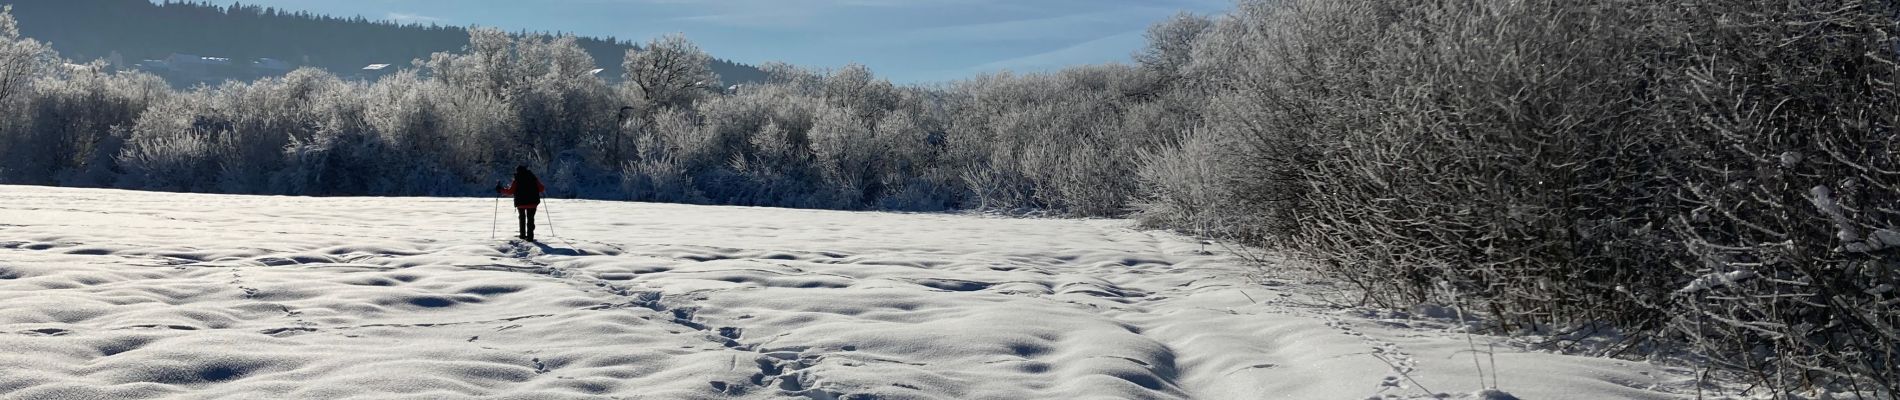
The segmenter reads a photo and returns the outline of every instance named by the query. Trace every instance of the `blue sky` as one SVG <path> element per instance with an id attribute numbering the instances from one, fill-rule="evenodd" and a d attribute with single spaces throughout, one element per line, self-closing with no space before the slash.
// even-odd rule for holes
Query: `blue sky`
<path id="1" fill-rule="evenodd" d="M 1004 69 L 1021 72 L 1050 70 L 1066 66 L 1127 60 L 1142 44 L 1145 28 L 1182 10 L 1210 15 L 1232 8 L 1228 0 L 245 0 L 242 3 L 329 14 L 438 24 L 496 26 L 507 30 L 556 31 L 592 36 L 609 36 L 640 41 L 668 33 L 682 33 L 715 56 L 745 63 L 782 61 L 805 66 L 833 67 L 855 61 L 898 83 L 918 83 L 949 80 Z"/>

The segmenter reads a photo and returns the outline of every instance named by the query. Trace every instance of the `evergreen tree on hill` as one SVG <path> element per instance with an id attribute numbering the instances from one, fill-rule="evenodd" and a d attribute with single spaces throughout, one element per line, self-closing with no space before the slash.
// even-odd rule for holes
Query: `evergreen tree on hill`
<path id="1" fill-rule="evenodd" d="M 49 43 L 65 57 L 75 60 L 105 59 L 127 63 L 163 59 L 175 53 L 246 61 L 269 57 L 294 65 L 324 68 L 346 76 L 370 64 L 408 65 L 411 60 L 426 59 L 434 52 L 458 51 L 468 44 L 469 33 L 465 27 L 370 20 L 361 16 L 339 17 L 237 3 L 222 5 L 206 2 L 127 0 L 72 1 L 68 0 L 0 0 L 13 5 L 22 36 Z M 577 44 L 597 60 L 619 60 L 627 50 L 638 48 L 633 42 L 612 38 L 581 37 Z M 714 58 L 711 67 L 728 84 L 763 81 L 763 73 L 754 67 Z M 614 80 L 623 75 L 620 63 L 601 62 L 601 77 Z"/>

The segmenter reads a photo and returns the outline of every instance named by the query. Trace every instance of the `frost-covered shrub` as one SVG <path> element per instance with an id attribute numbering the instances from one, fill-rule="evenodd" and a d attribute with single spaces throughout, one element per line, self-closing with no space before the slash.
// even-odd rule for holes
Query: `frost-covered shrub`
<path id="1" fill-rule="evenodd" d="M 1001 73 L 955 83 L 943 101 L 947 113 L 943 145 L 933 150 L 947 165 L 958 170 L 971 192 L 970 207 L 1005 209 L 1051 209 L 1084 216 L 1117 216 L 1126 213 L 1135 195 L 1136 149 L 1158 146 L 1184 126 L 1157 126 L 1154 111 L 1167 109 L 1153 104 L 1160 100 L 1153 75 L 1136 67 L 1110 65 L 1075 68 L 1056 73 L 1019 76 Z"/>
<path id="2" fill-rule="evenodd" d="M 102 72 L 103 65 L 93 64 L 59 76 L 43 77 L 35 82 L 27 97 L 27 123 L 14 139 L 16 148 L 33 150 L 12 154 L 8 161 L 15 182 L 80 186 L 99 186 L 112 184 L 118 170 L 115 160 L 134 121 L 150 105 L 170 95 L 171 91 L 161 79 L 150 74 L 136 73 L 110 74 Z"/>
<path id="3" fill-rule="evenodd" d="M 1206 129 L 1195 129 L 1182 134 L 1175 145 L 1155 149 L 1144 149 L 1138 159 L 1145 160 L 1139 171 L 1141 194 L 1133 217 L 1150 227 L 1177 229 L 1204 237 L 1227 237 L 1245 240 L 1258 240 L 1262 235 L 1255 231 L 1261 225 L 1247 219 L 1253 212 L 1237 209 L 1238 204 L 1233 201 L 1232 185 L 1228 181 L 1236 176 L 1234 158 L 1244 154 L 1236 150 L 1237 141 L 1214 133 Z"/>
<path id="4" fill-rule="evenodd" d="M 820 112 L 810 133 L 810 145 L 816 167 L 822 176 L 822 183 L 832 193 L 828 193 L 840 208 L 861 208 L 868 198 L 875 199 L 881 190 L 883 182 L 877 180 L 876 176 L 879 171 L 884 154 L 883 144 L 875 136 L 875 130 L 867 126 L 847 109 L 836 107 L 827 107 Z"/>
<path id="5" fill-rule="evenodd" d="M 210 191 L 241 193 L 279 193 L 287 191 L 278 175 L 287 172 L 285 149 L 320 141 L 319 131 L 353 129 L 361 120 L 362 105 L 354 98 L 357 88 L 321 70 L 302 69 L 285 76 L 248 83 L 231 81 L 214 88 L 201 87 L 189 95 L 172 96 L 165 107 L 141 115 L 120 163 L 126 167 L 134 185 L 169 190 Z"/>
<path id="6" fill-rule="evenodd" d="M 141 115 L 135 125 L 118 162 L 126 174 L 117 186 L 124 187 L 179 191 L 204 191 L 212 188 L 211 183 L 218 169 L 218 148 L 214 140 L 215 132 L 220 129 L 210 120 L 199 116 L 208 113 L 208 93 L 203 91 L 173 96 L 154 105 Z"/>
<path id="7" fill-rule="evenodd" d="M 703 197 L 694 186 L 693 178 L 681 164 L 668 155 L 628 162 L 623 168 L 622 178 L 625 191 L 631 194 L 631 200 L 642 201 L 697 204 L 704 202 Z"/>
<path id="8" fill-rule="evenodd" d="M 1628 221 L 1637 226 L 1650 221 L 1637 195 L 1656 190 L 1637 152 L 1655 145 L 1638 130 L 1627 96 L 1642 89 L 1641 70 L 1622 27 L 1594 21 L 1630 21 L 1623 4 L 1542 4 L 1475 1 L 1442 5 L 1370 5 L 1366 15 L 1389 15 L 1393 18 L 1341 16 L 1371 34 L 1357 42 L 1319 42 L 1354 50 L 1337 54 L 1349 68 L 1329 70 L 1326 74 L 1361 74 L 1378 78 L 1329 77 L 1321 79 L 1370 89 L 1324 100 L 1338 111 L 1311 164 L 1292 166 L 1311 182 L 1301 192 L 1305 213 L 1293 216 L 1301 231 L 1294 243 L 1315 255 L 1379 299 L 1399 304 L 1428 301 L 1440 285 L 1448 283 L 1466 297 L 1486 300 L 1490 308 L 1532 324 L 1571 320 L 1630 322 L 1655 316 L 1600 282 L 1627 283 L 1626 288 L 1651 291 L 1662 280 L 1642 271 L 1641 261 L 1620 256 L 1618 248 L 1574 245 L 1589 242 L 1570 227 L 1580 222 Z M 1533 293 L 1518 288 L 1547 288 Z"/>
<path id="9" fill-rule="evenodd" d="M 1237 156 L 1192 160 L 1169 154 L 1198 146 L 1192 135 L 1146 164 L 1146 220 L 1173 227 L 1247 236 L 1248 228 L 1313 260 L 1321 272 L 1360 288 L 1368 302 L 1397 306 L 1457 296 L 1464 306 L 1489 311 L 1504 330 L 1545 329 L 1554 324 L 1607 324 L 1641 335 L 1646 343 L 1690 342 L 1723 365 L 1755 371 L 1771 391 L 1844 390 L 1877 396 L 1895 391 L 1896 253 L 1888 244 L 1900 187 L 1895 149 L 1895 7 L 1883 2 L 1766 3 L 1601 1 L 1554 3 L 1473 0 L 1444 3 L 1345 1 L 1248 2 L 1198 37 L 1180 89 L 1209 99 L 1199 117 L 1209 137 L 1239 141 Z"/>
<path id="10" fill-rule="evenodd" d="M 649 133 L 638 138 L 635 146 L 641 150 L 638 160 L 628 161 L 622 167 L 622 186 L 632 199 L 642 201 L 699 203 L 704 202 L 704 195 L 695 187 L 694 168 L 703 168 L 706 163 L 693 160 L 705 159 L 712 146 L 711 136 L 693 122 L 693 117 L 677 110 L 663 110 L 655 119 L 657 123 Z"/>
<path id="11" fill-rule="evenodd" d="M 286 192 L 314 195 L 343 195 L 388 194 L 402 176 L 391 175 L 392 170 L 385 168 L 388 164 L 388 158 L 394 156 L 381 136 L 360 127 L 326 127 L 318 131 L 310 140 L 296 142 L 283 150 L 287 166 L 277 177 L 278 185 Z"/>
<path id="12" fill-rule="evenodd" d="M 1770 372 L 1765 381 L 1776 392 L 1802 391 L 1817 387 L 1843 389 L 1879 397 L 1900 392 L 1900 284 L 1900 168 L 1900 97 L 1895 86 L 1900 5 L 1892 2 L 1829 1 L 1789 3 L 1698 1 L 1685 5 L 1691 12 L 1667 22 L 1692 35 L 1676 44 L 1686 56 L 1678 73 L 1663 80 L 1666 101 L 1659 106 L 1673 114 L 1654 125 L 1673 149 L 1670 196 L 1677 201 L 1664 229 L 1681 237 L 1687 258 L 1673 264 L 1687 277 L 1701 278 L 1668 295 L 1650 298 L 1680 311 L 1670 327 L 1704 346 L 1715 360 L 1730 366 Z M 1740 279 L 1705 280 L 1716 276 Z"/>

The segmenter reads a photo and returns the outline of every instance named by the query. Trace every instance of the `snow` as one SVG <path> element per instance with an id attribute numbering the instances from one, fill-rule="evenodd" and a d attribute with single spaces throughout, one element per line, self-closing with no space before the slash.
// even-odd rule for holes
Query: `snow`
<path id="1" fill-rule="evenodd" d="M 489 240 L 492 199 L 324 198 L 216 195 L 0 186 L 0 372 L 0 398 L 289 398 L 412 397 L 704 399 L 716 398 L 979 399 L 1323 399 L 1428 398 L 1417 384 L 1454 398 L 1689 399 L 1688 371 L 1631 361 L 1568 356 L 1517 349 L 1501 337 L 1477 337 L 1499 390 L 1483 388 L 1460 322 L 1317 306 L 1318 283 L 1254 284 L 1233 255 L 1203 252 L 1199 241 L 1167 233 L 1136 230 L 1125 220 L 1008 219 L 968 215 L 873 213 L 556 200 L 543 207 L 545 244 Z"/>
<path id="2" fill-rule="evenodd" d="M 1690 282 L 1683 287 L 1678 289 L 1675 293 L 1693 293 L 1711 289 L 1723 287 L 1757 277 L 1758 273 L 1748 270 L 1737 270 L 1726 272 L 1705 274 Z"/>

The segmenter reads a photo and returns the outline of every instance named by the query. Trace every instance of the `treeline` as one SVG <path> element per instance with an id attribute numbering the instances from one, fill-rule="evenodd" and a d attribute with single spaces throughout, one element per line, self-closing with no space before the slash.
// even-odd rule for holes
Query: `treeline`
<path id="1" fill-rule="evenodd" d="M 328 195 L 481 195 L 517 163 L 542 170 L 554 196 L 843 209 L 946 210 L 958 209 L 1055 210 L 1080 215 L 1124 215 L 1136 196 L 1140 152 L 1167 147 L 1193 99 L 1169 93 L 1169 80 L 1151 68 L 1113 65 L 1026 76 L 994 75 L 936 87 L 898 87 L 857 65 L 823 71 L 778 64 L 766 65 L 767 82 L 724 91 L 706 53 L 680 37 L 659 38 L 615 60 L 629 72 L 613 83 L 586 72 L 600 65 L 573 37 L 519 36 L 476 28 L 463 51 L 433 54 L 414 68 L 369 83 L 343 80 L 317 69 L 302 69 L 283 77 L 173 91 L 149 75 L 62 66 L 56 54 L 35 40 L 11 36 L 8 63 L 25 66 L 15 77 L 17 93 L 1 100 L 17 113 L 0 141 L 0 178 L 6 182 L 204 192 Z"/>
<path id="2" fill-rule="evenodd" d="M 1153 27 L 1136 65 L 1087 66 L 1047 74 L 996 74 L 935 86 L 895 86 L 859 66 L 823 71 L 768 64 L 768 81 L 726 94 L 706 87 L 708 57 L 681 38 L 664 38 L 619 58 L 627 73 L 619 84 L 584 74 L 596 61 L 571 38 L 521 37 L 475 29 L 464 51 L 434 54 L 422 67 L 369 83 L 342 81 L 318 70 L 176 93 L 144 75 L 53 68 L 45 46 L 10 35 L 0 41 L 0 107 L 21 118 L 0 119 L 0 179 L 6 182 L 242 193 L 479 195 L 519 162 L 541 170 L 555 196 L 840 209 L 933 210 L 1037 210 L 1075 216 L 1131 216 L 1153 226 L 1286 249 L 1327 278 L 1354 285 L 1366 303 L 1396 307 L 1432 302 L 1486 315 L 1495 331 L 1555 334 L 1615 330 L 1631 338 L 1604 351 L 1629 354 L 1687 345 L 1716 366 L 1752 373 L 1762 390 L 1780 393 L 1849 392 L 1881 398 L 1900 389 L 1900 152 L 1896 2 L 1843 0 L 1784 2 L 1590 0 L 1581 2 L 1291 0 L 1246 2 L 1219 17 L 1181 16 Z"/>
<path id="3" fill-rule="evenodd" d="M 5 0 L 0 3 L 13 4 L 23 34 L 51 44 L 69 58 L 82 61 L 108 58 L 117 53 L 127 64 L 149 59 L 163 59 L 174 53 L 247 60 L 270 57 L 297 65 L 350 73 L 370 64 L 407 65 L 412 59 L 427 58 L 431 53 L 457 50 L 468 44 L 469 30 L 463 27 L 371 20 L 361 16 L 338 17 L 238 3 L 220 6 L 211 2 L 168 0 L 158 3 L 146 0 Z M 616 59 L 636 45 L 619 39 L 579 37 L 576 44 L 597 59 Z M 753 82 L 762 79 L 762 72 L 753 67 L 714 58 L 711 68 L 729 84 Z M 602 77 L 618 77 L 624 72 L 616 63 L 605 63 Z"/>

